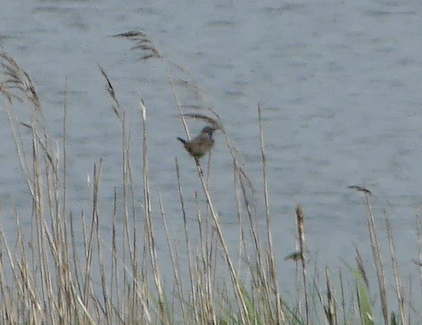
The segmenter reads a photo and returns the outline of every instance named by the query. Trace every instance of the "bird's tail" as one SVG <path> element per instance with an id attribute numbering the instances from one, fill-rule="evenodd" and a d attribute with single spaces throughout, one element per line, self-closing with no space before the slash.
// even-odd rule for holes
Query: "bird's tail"
<path id="1" fill-rule="evenodd" d="M 177 137 L 178 140 L 184 144 L 186 143 L 186 140 L 183 139 L 179 137 Z"/>

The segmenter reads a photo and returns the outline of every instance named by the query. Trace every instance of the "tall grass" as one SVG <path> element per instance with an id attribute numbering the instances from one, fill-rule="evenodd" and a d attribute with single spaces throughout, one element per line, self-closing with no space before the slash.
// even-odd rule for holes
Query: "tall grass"
<path id="1" fill-rule="evenodd" d="M 115 189 L 111 235 L 108 239 L 100 228 L 101 208 L 100 195 L 103 163 L 101 159 L 95 162 L 92 173 L 92 191 L 89 211 L 69 211 L 67 199 L 67 106 L 64 102 L 63 140 L 58 147 L 54 145 L 35 86 L 29 76 L 11 56 L 5 53 L 1 55 L 0 87 L 22 172 L 26 180 L 32 205 L 30 234 L 22 224 L 19 210 L 15 214 L 17 232 L 12 236 L 0 227 L 0 288 L 1 292 L 0 313 L 2 323 L 13 324 L 331 324 L 419 324 L 422 318 L 412 307 L 411 294 L 405 292 L 398 262 L 390 222 L 386 220 L 394 278 L 393 286 L 397 299 L 393 309 L 388 301 L 383 260 L 369 190 L 353 187 L 362 193 L 367 208 L 368 226 L 374 263 L 377 273 L 378 298 L 381 308 L 378 312 L 369 285 L 365 266 L 358 251 L 356 266 L 344 265 L 334 277 L 329 269 L 319 265 L 324 281 L 308 279 L 308 251 L 305 240 L 306 211 L 298 204 L 296 211 L 298 251 L 290 256 L 300 271 L 297 300 L 292 301 L 280 290 L 275 250 L 272 239 L 271 198 L 268 181 L 262 108 L 258 105 L 257 118 L 260 137 L 263 180 L 262 188 L 265 216 L 265 236 L 260 235 L 254 196 L 256 191 L 240 161 L 238 152 L 217 112 L 211 107 L 192 113 L 179 102 L 178 87 L 182 86 L 197 95 L 201 92 L 197 86 L 187 81 L 174 80 L 169 66 L 174 64 L 166 59 L 147 35 L 140 32 L 129 32 L 115 36 L 135 42 L 134 50 L 139 52 L 142 60 L 157 59 L 166 67 L 170 84 L 186 134 L 190 136 L 187 120 L 192 118 L 218 125 L 225 136 L 226 144 L 233 159 L 233 179 L 241 245 L 234 256 L 231 252 L 219 214 L 218 202 L 214 201 L 208 187 L 211 176 L 211 159 L 195 166 L 202 190 L 195 193 L 196 211 L 189 211 L 177 159 L 175 165 L 182 223 L 185 252 L 178 249 L 169 226 L 161 193 L 151 189 L 150 180 L 152 176 L 149 167 L 148 110 L 141 98 L 138 116 L 142 122 L 142 193 L 135 193 L 136 184 L 131 163 L 130 131 L 126 113 L 119 103 L 118 95 L 104 68 L 99 67 L 104 79 L 112 110 L 120 124 L 123 199 L 118 201 Z M 164 277 L 157 246 L 155 226 L 157 217 L 161 218 L 170 258 L 172 281 Z M 20 123 L 16 107 L 23 102 L 29 109 L 29 123 Z M 152 198 L 158 199 L 160 209 L 158 216 L 152 209 Z M 138 233 L 135 226 L 141 218 L 144 226 L 143 234 Z M 196 226 L 193 230 L 187 215 L 196 215 Z M 191 232 L 199 233 L 199 242 L 192 241 Z M 142 197 L 142 210 L 137 210 L 137 197 Z M 123 211 L 123 221 L 118 220 L 118 211 Z M 353 279 L 346 283 L 344 279 L 351 274 Z M 30 133 L 30 140 L 23 136 L 23 132 Z M 206 209 L 200 204 L 203 197 Z"/>

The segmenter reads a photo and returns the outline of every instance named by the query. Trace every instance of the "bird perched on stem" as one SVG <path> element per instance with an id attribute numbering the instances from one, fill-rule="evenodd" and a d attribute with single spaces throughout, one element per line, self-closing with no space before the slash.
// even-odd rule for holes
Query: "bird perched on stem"
<path id="1" fill-rule="evenodd" d="M 192 140 L 188 141 L 179 137 L 176 138 L 183 144 L 185 148 L 192 157 L 197 161 L 207 153 L 210 151 L 214 144 L 213 132 L 219 128 L 209 125 L 204 127 L 199 135 Z"/>

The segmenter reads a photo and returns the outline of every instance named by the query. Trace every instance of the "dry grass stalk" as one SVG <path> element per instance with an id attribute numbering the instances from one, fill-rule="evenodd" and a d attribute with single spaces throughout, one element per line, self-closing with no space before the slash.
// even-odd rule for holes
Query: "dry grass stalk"
<path id="1" fill-rule="evenodd" d="M 387 298 L 386 287 L 386 282 L 385 278 L 384 265 L 381 254 L 381 250 L 376 229 L 375 221 L 371 205 L 369 199 L 370 194 L 365 192 L 364 193 L 365 197 L 365 201 L 367 209 L 367 216 L 368 228 L 370 237 L 372 252 L 377 274 L 378 285 L 381 302 L 381 307 L 385 325 L 389 325 L 389 318 Z"/>
<path id="2" fill-rule="evenodd" d="M 285 320 L 284 314 L 282 311 L 282 303 L 279 291 L 278 283 L 277 279 L 276 264 L 274 253 L 272 237 L 271 230 L 272 229 L 270 212 L 269 195 L 268 183 L 267 170 L 265 150 L 264 137 L 264 130 L 262 122 L 262 116 L 261 107 L 262 106 L 258 105 L 258 111 L 259 129 L 260 139 L 261 155 L 263 175 L 263 186 L 264 200 L 266 221 L 266 225 L 268 248 L 267 254 L 268 264 L 268 278 L 272 288 L 268 288 L 268 294 L 273 293 L 276 303 L 276 315 L 274 321 L 280 322 Z"/>
<path id="3" fill-rule="evenodd" d="M 409 323 L 406 318 L 406 311 L 404 295 L 404 291 L 403 284 L 401 278 L 399 264 L 397 258 L 397 254 L 393 236 L 392 231 L 391 224 L 387 216 L 386 216 L 385 220 L 388 240 L 389 241 L 390 251 L 394 276 L 395 284 L 395 291 L 397 299 L 399 312 L 400 316 L 401 324 L 407 324 Z M 391 323 L 394 321 L 390 319 Z"/>
<path id="4" fill-rule="evenodd" d="M 309 302 L 310 298 L 308 292 L 307 270 L 305 254 L 306 250 L 305 240 L 304 217 L 301 205 L 296 205 L 296 215 L 298 231 L 299 244 L 301 255 L 302 276 L 304 292 L 305 300 L 306 320 L 306 324 L 309 325 L 311 320 L 310 319 L 310 304 Z"/>
<path id="5" fill-rule="evenodd" d="M 331 284 L 329 269 L 327 267 L 326 270 L 325 276 L 326 280 L 326 288 L 327 304 L 325 309 L 325 313 L 329 325 L 338 325 L 337 304 L 335 300 L 335 294 Z"/>

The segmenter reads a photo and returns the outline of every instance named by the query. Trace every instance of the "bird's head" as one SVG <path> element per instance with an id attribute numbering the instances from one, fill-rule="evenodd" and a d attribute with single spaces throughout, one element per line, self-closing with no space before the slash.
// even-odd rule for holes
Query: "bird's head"
<path id="1" fill-rule="evenodd" d="M 202 133 L 206 133 L 207 134 L 211 137 L 212 137 L 214 131 L 219 129 L 218 127 L 210 125 L 207 126 L 206 126 L 202 129 Z"/>

